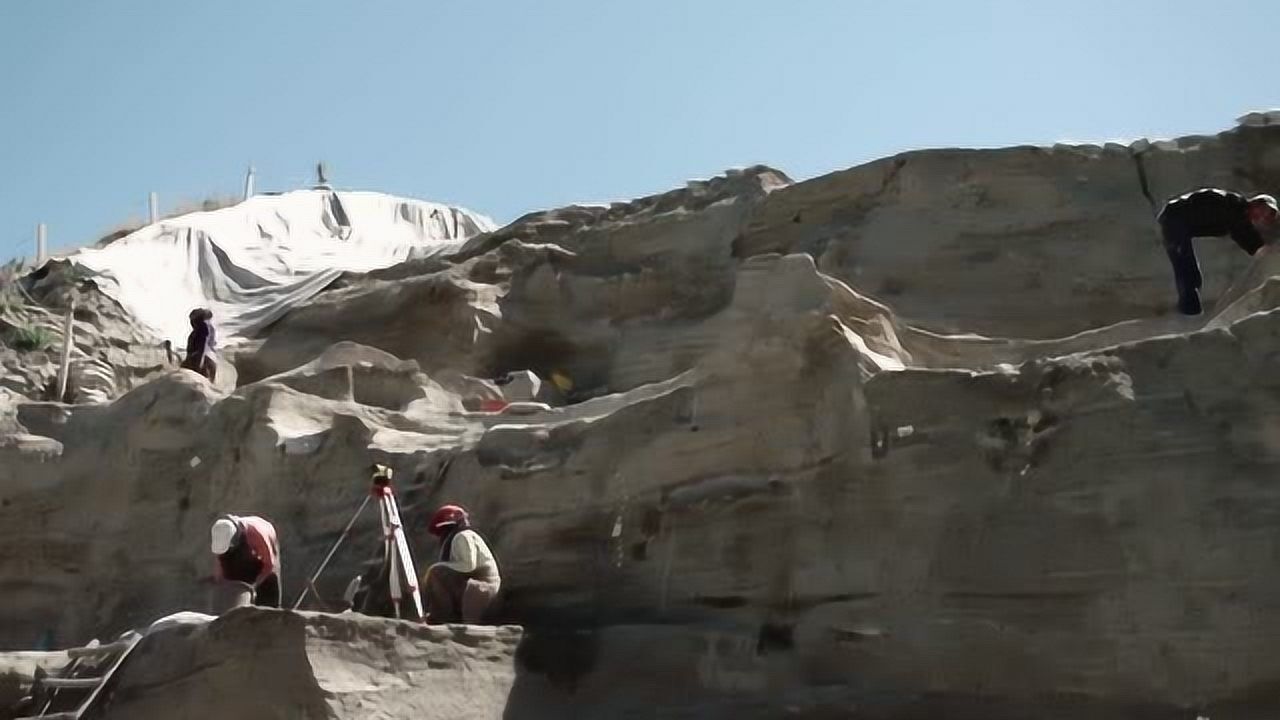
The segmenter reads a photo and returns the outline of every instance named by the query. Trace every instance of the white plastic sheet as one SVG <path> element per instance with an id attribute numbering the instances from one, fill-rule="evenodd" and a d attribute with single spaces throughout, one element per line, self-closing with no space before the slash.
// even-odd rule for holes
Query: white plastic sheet
<path id="1" fill-rule="evenodd" d="M 484 216 L 450 206 L 368 192 L 336 192 L 318 189 L 255 197 L 230 208 L 185 215 L 151 224 L 103 248 L 82 250 L 65 258 L 96 276 L 96 283 L 160 338 L 181 344 L 190 330 L 187 312 L 198 306 L 212 309 L 220 345 L 227 346 L 276 320 L 293 307 L 320 292 L 343 272 L 365 272 L 394 265 L 408 258 L 446 251 L 479 233 L 494 229 L 494 223 Z"/>

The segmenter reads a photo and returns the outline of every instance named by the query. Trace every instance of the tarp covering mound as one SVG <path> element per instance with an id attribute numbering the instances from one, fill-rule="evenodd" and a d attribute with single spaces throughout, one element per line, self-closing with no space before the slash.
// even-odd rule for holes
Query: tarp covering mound
<path id="1" fill-rule="evenodd" d="M 475 235 L 494 229 L 493 221 L 484 216 L 451 206 L 369 192 L 340 192 L 318 189 L 255 197 L 229 208 L 180 216 L 147 226 L 106 246 L 78 251 L 65 259 L 92 274 L 103 291 L 118 301 L 159 338 L 180 342 L 189 331 L 187 311 L 195 306 L 212 308 L 221 343 L 247 336 L 322 290 L 344 271 L 364 272 L 393 265 L 408 258 L 444 251 Z"/>

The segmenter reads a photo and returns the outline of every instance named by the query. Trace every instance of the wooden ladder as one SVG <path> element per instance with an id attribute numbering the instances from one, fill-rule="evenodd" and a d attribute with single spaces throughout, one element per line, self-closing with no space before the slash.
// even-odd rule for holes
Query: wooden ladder
<path id="1" fill-rule="evenodd" d="M 68 649 L 71 662 L 60 670 L 56 676 L 48 676 L 41 668 L 37 669 L 31 690 L 31 708 L 36 714 L 17 718 L 14 720 L 79 720 L 94 704 L 115 673 L 143 637 L 135 632 L 131 632 L 115 642 L 100 646 L 96 641 L 85 647 Z"/>

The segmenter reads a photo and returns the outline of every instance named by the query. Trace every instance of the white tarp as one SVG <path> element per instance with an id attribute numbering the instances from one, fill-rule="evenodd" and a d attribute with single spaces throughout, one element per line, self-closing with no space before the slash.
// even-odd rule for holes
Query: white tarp
<path id="1" fill-rule="evenodd" d="M 190 331 L 188 313 L 195 306 L 212 309 L 220 345 L 228 345 L 279 318 L 291 308 L 320 292 L 344 271 L 365 272 L 393 265 L 410 258 L 449 250 L 474 235 L 494 229 L 494 222 L 483 216 L 451 206 L 369 192 L 339 192 L 317 189 L 254 197 L 232 207 L 171 218 L 140 229 L 104 247 L 82 250 L 64 258 L 95 275 L 98 287 L 118 301 L 155 334 L 180 346 Z"/>

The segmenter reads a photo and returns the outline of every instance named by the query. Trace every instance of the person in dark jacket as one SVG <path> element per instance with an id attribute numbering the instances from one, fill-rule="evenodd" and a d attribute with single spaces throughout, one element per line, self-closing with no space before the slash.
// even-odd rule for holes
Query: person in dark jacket
<path id="1" fill-rule="evenodd" d="M 1202 310 L 1199 292 L 1203 280 L 1192 242 L 1194 237 L 1213 237 L 1229 235 L 1240 247 L 1253 256 L 1265 243 L 1262 233 L 1275 224 L 1280 211 L 1274 196 L 1261 194 L 1250 197 L 1216 188 L 1202 188 L 1169 200 L 1157 216 L 1162 232 L 1164 245 L 1173 269 L 1178 295 L 1178 310 L 1185 315 L 1199 315 Z"/>
<path id="2" fill-rule="evenodd" d="M 216 379 L 216 363 L 213 357 L 213 349 L 215 345 L 215 333 L 211 321 L 213 312 L 204 308 L 196 308 L 190 312 L 189 317 L 192 329 L 187 341 L 186 354 L 181 367 L 198 373 L 207 378 L 212 382 Z"/>

